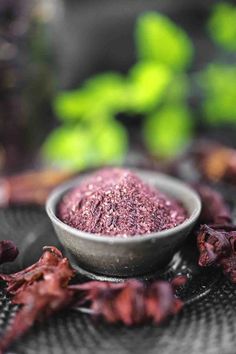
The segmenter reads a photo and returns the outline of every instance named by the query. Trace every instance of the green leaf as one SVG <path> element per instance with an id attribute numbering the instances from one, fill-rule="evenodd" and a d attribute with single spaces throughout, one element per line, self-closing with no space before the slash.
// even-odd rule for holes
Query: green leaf
<path id="1" fill-rule="evenodd" d="M 126 89 L 127 89 L 125 80 L 121 75 L 114 73 L 106 73 L 104 74 L 97 75 L 86 81 L 81 89 L 62 93 L 55 98 L 54 105 L 54 109 L 56 114 L 61 120 L 75 122 L 82 120 L 96 120 L 96 116 L 101 120 L 119 112 L 125 110 L 127 98 Z"/>
<path id="2" fill-rule="evenodd" d="M 161 64 L 157 64 L 152 62 L 140 62 L 131 69 L 129 73 L 129 81 L 130 83 L 128 95 L 129 101 L 128 103 L 129 107 L 129 111 L 137 113 L 142 113 L 149 112 L 157 106 L 161 102 L 163 98 L 167 88 L 171 81 L 172 77 L 172 72 L 165 66 Z"/>
<path id="3" fill-rule="evenodd" d="M 77 121 L 84 117 L 87 111 L 88 107 L 90 107 L 92 103 L 91 101 L 91 97 L 87 94 L 87 92 L 81 89 L 82 90 L 77 90 L 59 93 L 55 98 L 54 101 L 54 105 L 53 105 L 56 116 L 63 121 Z"/>
<path id="4" fill-rule="evenodd" d="M 192 119 L 191 114 L 188 108 L 184 105 L 178 104 L 180 105 L 168 105 L 161 108 L 160 110 L 149 116 L 147 118 L 144 123 L 144 139 L 147 147 L 152 154 L 161 157 L 171 157 L 181 152 L 185 148 L 189 141 L 192 135 Z"/>
<path id="5" fill-rule="evenodd" d="M 80 124 L 74 127 L 63 126 L 56 129 L 49 135 L 42 147 L 42 154 L 45 160 L 60 167 L 72 170 L 82 170 L 90 167 L 113 163 L 121 163 L 127 148 L 127 139 L 126 132 L 122 125 L 115 121 L 110 121 L 109 123 L 97 125 L 84 125 Z"/>
<path id="6" fill-rule="evenodd" d="M 92 97 L 98 101 L 93 103 L 98 104 L 109 110 L 116 111 L 122 109 L 126 103 L 126 81 L 122 75 L 115 73 L 109 72 L 111 73 L 106 73 L 97 75 L 90 79 L 85 82 L 85 89 Z"/>
<path id="7" fill-rule="evenodd" d="M 203 111 L 207 120 L 213 124 L 220 124 L 223 122 L 227 122 L 236 123 L 236 66 L 232 66 L 216 64 L 212 64 L 204 71 L 203 71 L 199 77 L 200 84 L 205 92 L 205 98 L 203 104 Z"/>
<path id="8" fill-rule="evenodd" d="M 225 2 L 217 3 L 214 7 L 208 23 L 208 29 L 211 37 L 217 44 L 221 46 L 225 49 L 231 51 L 236 51 L 236 6 Z"/>
<path id="9" fill-rule="evenodd" d="M 136 28 L 135 35 L 136 44 L 138 56 L 141 59 L 154 61 L 158 63 L 162 63 L 170 67 L 174 70 L 179 71 L 185 70 L 191 63 L 193 55 L 193 48 L 192 43 L 185 31 L 178 26 L 168 18 L 160 14 L 153 12 L 149 12 L 139 17 Z"/>
<path id="10" fill-rule="evenodd" d="M 93 139 L 95 142 L 95 147 L 97 150 L 97 154 L 99 158 L 99 164 L 109 164 L 120 163 L 122 162 L 128 147 L 128 138 L 126 130 L 123 125 L 116 121 L 112 120 L 107 124 L 103 126 L 101 125 L 99 126 L 97 125 L 93 127 Z"/>
<path id="11" fill-rule="evenodd" d="M 181 73 L 175 75 L 168 86 L 163 101 L 164 99 L 165 104 L 170 102 L 170 104 L 184 102 L 188 98 L 190 91 L 190 84 L 188 75 L 183 73 Z"/>

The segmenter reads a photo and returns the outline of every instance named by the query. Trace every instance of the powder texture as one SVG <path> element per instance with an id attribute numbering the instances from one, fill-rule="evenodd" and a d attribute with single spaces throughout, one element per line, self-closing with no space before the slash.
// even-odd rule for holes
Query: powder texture
<path id="1" fill-rule="evenodd" d="M 156 189 L 143 182 L 139 177 L 129 170 L 117 168 L 110 168 L 101 170 L 85 180 L 77 187 L 64 196 L 58 208 L 58 217 L 65 223 L 77 229 L 91 233 L 96 233 L 101 235 L 114 236 L 118 235 L 127 236 L 142 235 L 175 227 L 181 223 L 186 219 L 186 212 L 182 206 L 176 201 L 165 195 Z"/>

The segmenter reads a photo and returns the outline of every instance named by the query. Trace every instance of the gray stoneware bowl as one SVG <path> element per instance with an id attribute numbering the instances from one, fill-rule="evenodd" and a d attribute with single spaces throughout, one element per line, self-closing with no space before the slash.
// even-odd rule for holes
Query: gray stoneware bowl
<path id="1" fill-rule="evenodd" d="M 139 276 L 151 274 L 166 266 L 171 260 L 173 256 L 180 248 L 196 222 L 199 216 L 201 209 L 201 203 L 198 195 L 190 187 L 178 180 L 163 174 L 135 169 L 134 172 L 140 176 L 142 180 L 156 187 L 160 190 L 168 195 L 173 197 L 181 202 L 188 212 L 188 219 L 176 227 L 171 229 L 146 235 L 139 235 L 123 238 L 120 236 L 113 237 L 96 235 L 80 231 L 65 224 L 56 215 L 57 206 L 64 194 L 81 183 L 81 181 L 88 175 L 83 175 L 56 188 L 49 197 L 46 204 L 46 210 L 60 241 L 72 257 L 73 261 L 78 267 L 86 272 L 100 276 L 111 277 L 126 277 Z"/>

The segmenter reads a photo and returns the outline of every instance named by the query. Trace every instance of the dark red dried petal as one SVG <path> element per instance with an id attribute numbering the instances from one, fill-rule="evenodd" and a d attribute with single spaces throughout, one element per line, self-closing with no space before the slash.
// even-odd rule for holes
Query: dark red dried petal
<path id="1" fill-rule="evenodd" d="M 231 245 L 231 249 L 232 255 L 235 255 L 236 257 L 236 231 L 230 231 L 229 234 L 229 240 Z"/>
<path id="2" fill-rule="evenodd" d="M 219 230 L 216 225 L 211 226 L 203 225 L 200 230 L 198 237 L 198 246 L 200 253 L 199 261 L 199 265 L 202 266 L 216 265 L 221 267 L 225 275 L 229 278 L 232 283 L 236 283 L 236 231 L 234 225 L 229 225 L 225 231 L 221 225 Z"/>
<path id="3" fill-rule="evenodd" d="M 3 352 L 9 345 L 23 334 L 32 326 L 35 321 L 48 316 L 62 308 L 67 307 L 73 300 L 75 292 L 68 288 L 68 281 L 76 274 L 71 267 L 67 258 L 63 258 L 61 252 L 54 247 L 44 247 L 44 252 L 38 262 L 22 271 L 11 275 L 0 275 L 1 279 L 5 280 L 8 286 L 6 290 L 12 297 L 12 302 L 16 304 L 23 305 L 20 309 L 15 318 L 12 325 L 0 341 L 0 352 Z"/>
<path id="4" fill-rule="evenodd" d="M 74 174 L 70 172 L 66 171 L 54 170 L 41 170 L 37 171 L 29 171 L 20 174 L 2 178 L 0 180 L 0 206 L 16 205 L 29 204 L 35 204 L 44 205 L 47 198 L 52 189 L 59 184 L 71 178 Z"/>
<path id="5" fill-rule="evenodd" d="M 146 320 L 145 295 L 145 289 L 144 285 L 140 282 L 135 280 L 131 280 L 125 283 L 124 288 L 120 291 L 116 297 L 113 302 L 115 310 L 116 311 L 118 320 L 124 324 L 129 326 L 142 323 Z"/>
<path id="6" fill-rule="evenodd" d="M 221 230 L 227 232 L 235 231 L 236 229 L 236 225 L 232 224 L 209 224 L 208 226 L 215 230 Z"/>
<path id="7" fill-rule="evenodd" d="M 228 235 L 225 231 L 218 231 L 213 229 L 206 225 L 202 225 L 198 234 L 197 239 L 198 248 L 200 253 L 199 262 L 199 266 L 208 266 L 213 264 L 217 262 L 221 258 L 230 254 L 231 248 Z"/>
<path id="8" fill-rule="evenodd" d="M 46 247 L 42 256 L 37 263 L 20 272 L 7 276 L 2 275 L 2 279 L 6 280 L 8 284 L 7 290 L 12 296 L 13 303 L 18 304 L 22 306 L 16 316 L 12 325 L 0 341 L 0 351 L 1 353 L 8 348 L 10 344 L 22 335 L 33 325 L 35 321 L 40 320 L 63 308 L 70 306 L 79 305 L 89 306 L 95 316 L 100 316 L 110 323 L 115 323 L 120 322 L 130 326 L 142 323 L 146 321 L 152 321 L 158 324 L 170 316 L 178 312 L 182 307 L 183 303 L 175 297 L 174 288 L 171 283 L 164 281 L 159 281 L 148 284 L 135 280 L 131 280 L 121 283 L 96 282 L 94 281 L 82 284 L 72 285 L 68 285 L 69 280 L 73 277 L 74 273 L 68 261 L 56 248 Z M 179 278 L 172 282 L 175 286 L 183 284 L 183 279 Z"/>
<path id="9" fill-rule="evenodd" d="M 200 140 L 201 141 L 196 141 L 195 145 L 190 152 L 190 158 L 194 158 L 195 165 L 203 176 L 208 179 L 215 182 L 220 181 L 225 181 L 230 183 L 235 184 L 236 180 L 236 150 L 220 144 L 218 142 L 208 141 L 209 140 L 204 141 Z"/>
<path id="10" fill-rule="evenodd" d="M 236 259 L 235 255 L 232 256 L 224 258 L 221 259 L 219 263 L 222 268 L 224 273 L 228 276 L 232 283 L 236 283 Z"/>
<path id="11" fill-rule="evenodd" d="M 209 187 L 204 185 L 199 185 L 195 187 L 201 198 L 202 204 L 202 209 L 200 217 L 200 222 L 205 224 L 227 224 L 231 222 L 232 218 L 231 213 L 220 193 Z"/>
<path id="12" fill-rule="evenodd" d="M 172 285 L 174 289 L 176 289 L 180 287 L 185 285 L 187 283 L 188 279 L 186 275 L 180 275 L 176 276 L 172 281 L 171 279 L 171 285 Z"/>
<path id="13" fill-rule="evenodd" d="M 156 281 L 148 285 L 136 280 L 130 280 L 120 284 L 98 282 L 92 282 L 70 287 L 75 289 L 84 291 L 85 295 L 79 303 L 80 305 L 89 301 L 91 310 L 94 315 L 103 317 L 107 321 L 111 323 L 120 322 L 130 326 L 143 323 L 150 320 L 158 324 L 170 316 L 178 312 L 182 307 L 183 303 L 174 296 L 174 288 L 169 282 L 163 281 Z M 175 281 L 177 286 L 179 279 L 179 285 L 183 285 L 184 276 Z"/>
<path id="14" fill-rule="evenodd" d="M 6 290 L 9 294 L 14 295 L 23 290 L 30 285 L 36 281 L 40 281 L 48 274 L 57 272 L 61 268 L 63 272 L 67 272 L 65 276 L 66 283 L 74 274 L 74 270 L 70 266 L 68 260 L 62 256 L 61 252 L 55 247 L 49 247 L 47 246 L 43 248 L 43 254 L 38 262 L 27 268 L 19 272 L 10 275 L 0 274 L 0 279 L 6 281 L 8 286 Z"/>
<path id="15" fill-rule="evenodd" d="M 19 252 L 17 248 L 13 242 L 9 240 L 2 240 L 4 241 L 0 241 L 0 264 L 13 261 L 17 256 Z"/>
<path id="16" fill-rule="evenodd" d="M 69 286 L 68 288 L 76 292 L 80 292 L 82 295 L 80 299 L 76 304 L 80 305 L 89 303 L 90 308 L 94 314 L 98 316 L 102 315 L 106 321 L 111 322 L 109 323 L 114 323 L 119 321 L 119 317 L 117 315 L 116 310 L 113 305 L 113 301 L 116 297 L 121 289 L 123 289 L 126 283 L 111 283 L 107 282 L 91 281 L 92 282 L 87 282 L 83 284 L 73 285 Z"/>
<path id="17" fill-rule="evenodd" d="M 151 287 L 148 289 L 147 312 L 152 320 L 157 324 L 158 324 L 166 320 L 170 316 L 175 314 L 180 311 L 183 305 L 182 301 L 176 298 L 174 294 L 174 290 L 171 284 L 167 282 L 162 281 L 158 281 L 153 283 Z"/>
<path id="18" fill-rule="evenodd" d="M 71 302 L 74 294 L 66 288 L 61 287 L 60 277 L 50 276 L 46 280 L 33 283 L 24 290 L 15 295 L 13 299 L 13 303 L 18 304 L 24 304 L 17 313 L 11 326 L 1 339 L 0 344 L 0 353 L 7 349 L 9 345 L 21 336 L 33 325 L 35 321 L 45 318 L 57 311 L 68 306 Z"/>
<path id="19" fill-rule="evenodd" d="M 170 309 L 172 306 L 173 296 L 173 292 L 170 284 L 166 282 L 162 281 L 163 282 L 159 282 L 153 283 L 149 290 L 148 294 L 147 303 L 147 312 L 149 317 L 153 318 L 156 323 L 159 323 L 165 319 L 170 313 Z"/>

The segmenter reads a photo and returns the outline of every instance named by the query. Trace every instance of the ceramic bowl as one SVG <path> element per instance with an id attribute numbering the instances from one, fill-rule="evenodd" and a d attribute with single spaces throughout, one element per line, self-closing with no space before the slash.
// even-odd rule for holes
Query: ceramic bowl
<path id="1" fill-rule="evenodd" d="M 63 246 L 67 249 L 73 258 L 73 262 L 88 273 L 111 277 L 129 277 L 140 276 L 150 274 L 166 266 L 171 260 L 173 256 L 180 248 L 191 231 L 199 216 L 201 209 L 201 202 L 199 197 L 195 191 L 187 185 L 176 179 L 166 175 L 150 171 L 138 170 L 133 170 L 143 181 L 152 185 L 161 191 L 181 202 L 187 211 L 188 217 L 182 224 L 170 229 L 145 235 L 137 235 L 125 238 L 121 236 L 112 237 L 93 234 L 81 231 L 69 226 L 61 221 L 57 216 L 57 207 L 65 193 L 79 185 L 87 175 L 83 175 L 56 188 L 50 195 L 46 204 L 46 210 L 58 237 Z"/>

